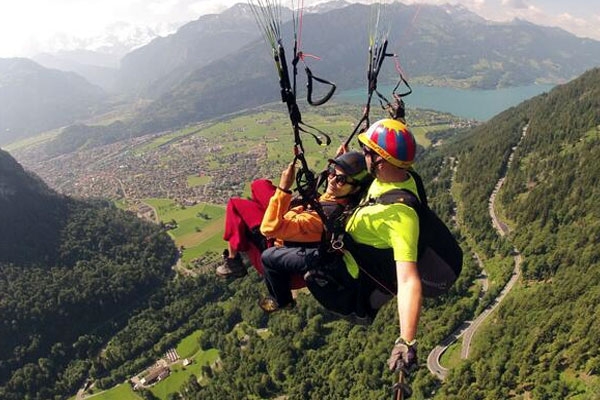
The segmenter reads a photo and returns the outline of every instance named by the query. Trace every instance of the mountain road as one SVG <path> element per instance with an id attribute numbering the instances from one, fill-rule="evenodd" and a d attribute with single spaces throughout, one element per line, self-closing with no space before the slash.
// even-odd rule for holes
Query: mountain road
<path id="1" fill-rule="evenodd" d="M 499 294 L 484 310 L 479 316 L 472 321 L 466 321 L 456 330 L 447 337 L 428 354 L 427 364 L 429 371 L 442 381 L 446 378 L 449 370 L 441 365 L 439 361 L 442 355 L 447 349 L 451 345 L 456 342 L 459 338 L 463 337 L 461 352 L 461 358 L 464 359 L 468 358 L 472 340 L 477 330 L 482 323 L 495 309 L 514 286 L 520 276 L 522 258 L 517 249 L 513 248 L 514 262 L 514 269 L 511 277 Z M 489 213 L 493 226 L 501 237 L 507 236 L 509 232 L 508 225 L 501 221 L 498 217 L 495 208 L 496 195 L 504 183 L 508 169 L 512 162 L 517 145 L 512 148 L 504 174 L 497 183 L 489 199 Z M 484 273 L 484 278 L 482 285 L 482 293 L 486 293 L 488 283 Z M 483 272 L 483 264 L 479 256 L 476 253 L 475 256 Z M 527 132 L 528 124 L 523 129 L 520 141 L 524 138 Z M 483 296 L 480 293 L 480 301 Z"/>

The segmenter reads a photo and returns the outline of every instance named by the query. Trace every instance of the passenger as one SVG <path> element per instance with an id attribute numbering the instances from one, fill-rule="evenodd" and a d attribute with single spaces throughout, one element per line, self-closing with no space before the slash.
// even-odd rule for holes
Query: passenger
<path id="1" fill-rule="evenodd" d="M 270 201 L 260 228 L 261 232 L 268 238 L 276 238 L 275 245 L 264 251 L 261 258 L 264 269 L 265 282 L 270 295 L 260 300 L 259 305 L 264 311 L 269 313 L 284 308 L 292 308 L 295 304 L 291 290 L 290 281 L 291 277 L 304 274 L 308 269 L 310 258 L 317 256 L 323 240 L 324 222 L 317 212 L 309 206 L 300 206 L 289 209 L 292 200 L 291 189 L 296 174 L 292 164 L 282 175 L 279 186 Z M 329 160 L 326 192 L 318 199 L 325 218 L 331 221 L 347 212 L 358 203 L 363 189 L 370 180 L 367 172 L 363 155 L 357 151 L 349 152 Z"/>
<path id="2" fill-rule="evenodd" d="M 263 266 L 261 260 L 261 253 L 273 244 L 273 239 L 267 239 L 260 230 L 260 226 L 266 211 L 270 204 L 271 198 L 283 199 L 288 203 L 275 212 L 287 212 L 292 202 L 291 189 L 295 176 L 295 165 L 291 164 L 282 173 L 279 189 L 270 180 L 260 179 L 253 181 L 251 185 L 251 198 L 234 197 L 229 200 L 226 208 L 224 240 L 228 242 L 228 248 L 223 251 L 223 264 L 216 267 L 216 274 L 223 278 L 234 278 L 243 277 L 248 273 L 241 256 L 242 251 L 246 253 L 251 263 L 259 274 L 263 275 Z M 296 242 L 306 246 L 306 242 L 311 242 L 310 246 L 315 247 L 321 239 L 322 222 L 314 210 L 305 215 L 294 216 L 304 211 L 304 206 L 292 208 L 286 218 L 293 218 L 297 223 L 308 235 L 282 229 L 282 226 L 290 227 L 286 220 L 276 226 L 266 227 L 268 233 L 272 238 L 279 237 L 279 245 L 283 241 Z M 362 178 L 368 177 L 364 165 L 364 160 L 361 154 L 357 152 L 351 152 L 342 160 L 359 160 L 363 168 Z M 292 288 L 299 288 L 304 286 L 304 280 L 294 275 L 291 282 Z M 273 206 L 280 205 L 279 201 L 273 202 Z M 347 168 L 359 168 L 347 164 Z M 310 229 L 308 224 L 314 224 Z"/>

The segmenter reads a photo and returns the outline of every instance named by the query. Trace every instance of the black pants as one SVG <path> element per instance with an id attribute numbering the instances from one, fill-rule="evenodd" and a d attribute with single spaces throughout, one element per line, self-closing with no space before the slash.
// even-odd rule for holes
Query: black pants
<path id="1" fill-rule="evenodd" d="M 349 273 L 341 257 L 331 259 L 325 264 L 318 265 L 305 276 L 307 287 L 315 299 L 328 310 L 354 323 L 363 325 L 371 323 L 382 306 L 392 298 L 393 294 L 384 292 L 370 279 L 361 271 L 358 278 L 353 278 Z"/>
<path id="2" fill-rule="evenodd" d="M 279 306 L 282 308 L 293 301 L 290 285 L 290 278 L 295 274 L 303 275 L 309 268 L 316 256 L 318 257 L 318 248 L 284 247 L 271 247 L 265 250 L 262 254 L 261 260 L 264 268 L 264 275 L 267 287 L 271 296 L 275 298 Z"/>

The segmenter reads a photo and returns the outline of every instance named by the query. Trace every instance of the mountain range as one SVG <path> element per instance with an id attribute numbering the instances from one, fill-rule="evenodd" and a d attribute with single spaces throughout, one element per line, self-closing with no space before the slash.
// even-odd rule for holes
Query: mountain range
<path id="1" fill-rule="evenodd" d="M 219 14 L 213 14 L 202 16 L 197 20 L 184 25 L 174 34 L 164 37 L 159 37 L 153 40 L 147 45 L 132 51 L 121 59 L 120 68 L 117 74 L 117 86 L 119 91 L 152 98 L 181 83 L 183 79 L 193 71 L 237 51 L 258 38 L 259 33 L 254 21 L 253 15 L 249 13 L 246 6 L 237 5 Z"/>
<path id="2" fill-rule="evenodd" d="M 109 54 L 86 50 L 74 50 L 68 51 L 65 50 L 54 53 L 41 53 L 36 55 L 32 60 L 46 68 L 51 69 L 68 72 L 73 72 L 83 77 L 89 82 L 100 87 L 105 91 L 110 92 L 115 87 L 116 75 L 121 57 Z"/>
<path id="3" fill-rule="evenodd" d="M 387 9 L 397 26 L 389 37 L 411 82 L 486 87 L 570 81 L 503 112 L 472 130 L 443 132 L 444 141 L 420 154 L 417 167 L 425 182 L 432 206 L 445 220 L 453 220 L 465 251 L 465 269 L 448 296 L 425 302 L 418 334 L 420 358 L 495 298 L 489 294 L 480 297 L 480 258 L 495 294 L 512 275 L 514 255 L 522 256 L 522 277 L 477 334 L 468 360 L 459 360 L 456 351 L 442 362 L 452 364 L 445 382 L 437 381 L 423 366 L 410 378 L 415 398 L 461 399 L 597 399 L 600 393 L 600 217 L 600 58 L 599 42 L 575 37 L 559 29 L 541 27 L 522 21 L 496 25 L 454 6 L 410 6 L 395 4 Z M 354 326 L 325 312 L 308 296 L 301 295 L 296 309 L 266 317 L 251 299 L 259 298 L 263 286 L 255 273 L 235 282 L 219 282 L 211 274 L 173 279 L 177 250 L 162 225 L 149 224 L 103 200 L 72 199 L 57 193 L 0 149 L 0 398 L 9 400 L 68 398 L 92 378 L 96 390 L 111 388 L 138 373 L 192 332 L 200 332 L 193 347 L 218 352 L 218 363 L 203 365 L 175 390 L 188 398 L 302 398 L 361 399 L 389 397 L 390 375 L 384 362 L 399 331 L 393 302 L 384 308 L 370 327 Z M 241 27 L 223 27 L 218 16 L 208 16 L 129 54 L 121 81 L 114 74 L 110 91 L 93 84 L 77 74 L 43 67 L 27 59 L 0 59 L 0 145 L 53 128 L 65 127 L 49 145 L 54 155 L 132 135 L 160 131 L 279 99 L 277 79 L 271 56 L 242 5 L 227 11 L 238 14 Z M 334 79 L 341 89 L 363 86 L 367 39 L 363 28 L 369 8 L 358 4 L 305 15 L 303 41 L 306 51 L 321 56 L 321 60 L 306 59 L 317 76 Z M 489 201 L 499 179 L 505 179 L 495 204 L 511 233 L 501 238 L 490 224 Z M 245 45 L 218 42 L 233 31 L 249 36 Z M 196 37 L 207 25 L 220 32 L 205 42 Z M 394 68 L 387 64 L 381 82 L 394 81 Z M 117 105 L 132 114 L 114 116 Z M 103 124 L 90 124 L 90 116 Z"/>
<path id="4" fill-rule="evenodd" d="M 0 59 L 0 145 L 16 140 L 34 135 L 41 132 L 71 124 L 81 118 L 87 118 L 102 108 L 102 103 L 106 98 L 106 93 L 100 88 L 91 84 L 82 77 L 72 72 L 65 72 L 47 69 L 28 59 L 14 58 L 16 59 Z"/>
<path id="5" fill-rule="evenodd" d="M 9 94 L 16 92 L 33 92 L 29 80 L 14 82 L 14 76 L 0 70 L 0 109 L 30 110 L 30 116 L 26 119 L 21 112 L 4 115 L 0 122 L 0 143 L 5 143 L 43 131 L 70 124 L 83 117 L 101 114 L 109 92 L 112 104 L 130 104 L 134 115 L 121 118 L 128 135 L 162 131 L 277 100 L 278 96 L 277 77 L 269 49 L 262 40 L 248 5 L 238 4 L 220 14 L 207 15 L 185 25 L 172 35 L 157 38 L 123 57 L 118 70 L 81 63 L 78 70 L 96 84 L 104 87 L 105 93 L 77 101 L 74 109 L 67 104 L 52 108 L 54 100 L 30 108 L 30 98 Z M 408 5 L 393 3 L 385 9 L 386 19 L 390 21 L 389 49 L 397 53 L 402 69 L 411 82 L 484 89 L 537 83 L 558 83 L 567 81 L 600 63 L 600 42 L 576 37 L 560 29 L 544 27 L 517 20 L 510 23 L 491 23 L 459 6 Z M 369 38 L 367 26 L 372 9 L 365 5 L 334 2 L 304 16 L 302 35 L 303 51 L 320 57 L 321 61 L 305 58 L 315 75 L 335 81 L 340 91 L 364 86 L 365 66 Z M 80 92 L 90 92 L 91 87 L 82 82 L 76 88 L 66 87 L 52 89 L 79 100 Z M 397 74 L 390 60 L 380 75 L 380 83 L 395 83 Z M 292 48 L 291 21 L 282 24 L 283 43 L 289 54 Z M 40 79 L 51 80 L 58 72 L 40 67 L 36 72 Z M 298 78 L 301 94 L 305 78 L 301 73 Z M 289 18 L 290 10 L 283 10 L 284 22 Z M 54 94 L 42 92 L 39 97 L 52 98 Z"/>

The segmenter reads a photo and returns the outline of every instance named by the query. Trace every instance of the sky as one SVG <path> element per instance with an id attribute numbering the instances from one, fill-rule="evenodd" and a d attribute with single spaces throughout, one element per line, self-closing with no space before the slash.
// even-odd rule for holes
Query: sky
<path id="1" fill-rule="evenodd" d="M 70 49 L 84 45 L 92 46 L 92 38 L 99 38 L 108 31 L 127 33 L 132 26 L 152 28 L 153 32 L 163 36 L 173 32 L 180 26 L 204 14 L 220 12 L 241 0 L 0 0 L 0 58 L 17 57 L 31 57 L 40 52 L 52 52 L 63 49 Z M 422 0 L 418 1 L 404 0 L 403 3 L 460 4 L 483 17 L 495 21 L 509 21 L 515 18 L 524 19 L 539 25 L 560 27 L 578 36 L 600 40 L 600 0 Z M 305 7 L 324 0 L 304 0 Z M 281 4 L 288 5 L 288 0 L 281 0 Z M 360 0 L 366 3 L 370 0 Z"/>

